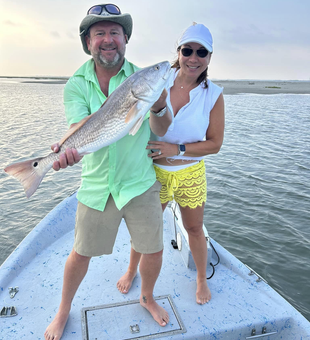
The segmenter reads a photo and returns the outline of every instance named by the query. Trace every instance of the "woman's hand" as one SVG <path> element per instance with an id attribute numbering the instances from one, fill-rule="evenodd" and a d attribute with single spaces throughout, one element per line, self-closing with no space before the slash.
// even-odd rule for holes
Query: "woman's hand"
<path id="1" fill-rule="evenodd" d="M 168 158 L 173 156 L 178 155 L 179 150 L 177 144 L 171 144 L 166 142 L 156 141 L 149 141 L 147 146 L 146 149 L 150 149 L 153 153 L 148 154 L 148 156 L 155 160 L 157 159 L 164 158 Z"/>

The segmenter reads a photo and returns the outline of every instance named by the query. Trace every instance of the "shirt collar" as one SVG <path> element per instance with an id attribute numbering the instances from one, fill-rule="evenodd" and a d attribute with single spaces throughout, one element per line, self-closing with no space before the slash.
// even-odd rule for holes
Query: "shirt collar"
<path id="1" fill-rule="evenodd" d="M 94 68 L 94 61 L 95 60 L 91 59 L 86 62 L 76 71 L 74 75 L 77 76 L 82 76 L 86 79 L 84 80 L 90 81 L 96 83 L 98 83 L 97 77 Z M 125 74 L 126 78 L 130 76 L 132 72 L 131 71 L 130 65 L 126 58 L 125 58 L 122 66 L 120 70 L 116 76 L 120 75 L 123 73 Z"/>

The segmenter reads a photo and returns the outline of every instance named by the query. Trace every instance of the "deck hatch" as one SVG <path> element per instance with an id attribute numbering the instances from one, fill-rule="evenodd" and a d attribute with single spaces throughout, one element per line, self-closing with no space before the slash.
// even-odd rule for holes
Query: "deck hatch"
<path id="1" fill-rule="evenodd" d="M 149 312 L 140 306 L 139 300 L 135 300 L 119 303 L 88 307 L 82 309 L 82 330 L 83 340 L 102 340 L 106 339 L 113 340 L 138 340 L 142 340 L 158 338 L 165 336 L 171 336 L 186 332 L 184 325 L 178 313 L 170 295 L 154 297 L 157 303 L 166 309 L 169 314 L 170 321 L 168 325 L 164 327 L 159 326 L 153 319 Z"/>

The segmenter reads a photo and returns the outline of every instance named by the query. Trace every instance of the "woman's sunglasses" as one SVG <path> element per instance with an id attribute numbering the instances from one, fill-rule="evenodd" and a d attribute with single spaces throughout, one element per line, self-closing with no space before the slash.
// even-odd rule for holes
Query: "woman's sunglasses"
<path id="1" fill-rule="evenodd" d="M 121 10 L 116 5 L 112 4 L 105 4 L 103 5 L 97 5 L 93 6 L 87 11 L 87 15 L 93 14 L 95 15 L 99 15 L 103 13 L 104 11 L 110 14 L 115 15 L 119 15 L 121 14 Z"/>
<path id="2" fill-rule="evenodd" d="M 197 56 L 200 58 L 204 58 L 208 55 L 209 51 L 205 49 L 199 49 L 195 51 Z M 188 57 L 191 56 L 194 50 L 191 48 L 183 48 L 182 47 L 181 52 L 184 57 Z"/>

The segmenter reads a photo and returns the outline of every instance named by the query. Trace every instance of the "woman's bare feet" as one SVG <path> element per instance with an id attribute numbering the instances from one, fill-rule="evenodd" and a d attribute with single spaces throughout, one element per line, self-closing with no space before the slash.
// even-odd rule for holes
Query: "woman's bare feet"
<path id="1" fill-rule="evenodd" d="M 127 294 L 129 291 L 132 285 L 132 283 L 135 277 L 136 277 L 137 271 L 133 272 L 128 270 L 118 281 L 117 283 L 117 287 L 120 292 L 124 294 Z"/>
<path id="2" fill-rule="evenodd" d="M 70 309 L 68 312 L 63 312 L 59 311 L 51 323 L 47 328 L 44 334 L 45 339 L 48 340 L 57 340 L 61 339 L 64 329 L 68 319 Z"/>
<path id="3" fill-rule="evenodd" d="M 140 298 L 140 302 L 141 306 L 142 306 L 148 310 L 154 319 L 159 325 L 163 327 L 167 325 L 169 321 L 169 316 L 166 310 L 157 304 L 157 302 L 153 299 L 155 298 L 148 299 L 144 296 L 143 296 L 141 297 Z"/>
<path id="4" fill-rule="evenodd" d="M 201 305 L 207 303 L 211 300 L 211 293 L 209 287 L 208 287 L 206 279 L 200 280 L 197 279 L 197 285 L 196 298 L 196 302 Z"/>

